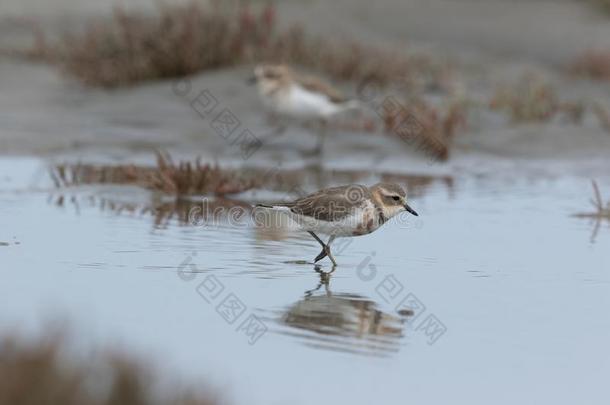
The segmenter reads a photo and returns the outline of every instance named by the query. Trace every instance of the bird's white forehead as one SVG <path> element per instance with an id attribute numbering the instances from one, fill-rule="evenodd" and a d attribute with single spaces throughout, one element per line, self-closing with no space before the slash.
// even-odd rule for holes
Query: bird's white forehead
<path id="1" fill-rule="evenodd" d="M 397 194 L 401 196 L 406 197 L 407 194 L 405 189 L 402 187 L 398 185 L 394 185 L 388 186 L 383 185 L 378 188 L 380 189 L 382 193 L 387 194 L 394 195 L 392 194 Z"/>

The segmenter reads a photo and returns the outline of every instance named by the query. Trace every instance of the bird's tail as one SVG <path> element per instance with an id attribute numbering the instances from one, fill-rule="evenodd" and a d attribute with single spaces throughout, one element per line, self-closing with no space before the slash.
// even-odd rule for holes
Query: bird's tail
<path id="1" fill-rule="evenodd" d="M 273 204 L 257 204 L 256 203 L 255 208 L 276 209 L 280 209 L 278 210 L 286 209 L 291 207 L 291 203 L 277 203 Z"/>

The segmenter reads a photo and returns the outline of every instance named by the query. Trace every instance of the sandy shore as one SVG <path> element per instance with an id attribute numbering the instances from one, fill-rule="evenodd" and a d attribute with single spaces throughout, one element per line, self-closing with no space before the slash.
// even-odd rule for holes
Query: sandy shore
<path id="1" fill-rule="evenodd" d="M 369 41 L 432 47 L 457 54 L 482 53 L 487 55 L 546 62 L 561 63 L 575 56 L 585 48 L 610 48 L 610 24 L 607 18 L 599 14 L 597 10 L 581 2 L 569 0 L 534 0 L 530 1 L 486 0 L 380 0 L 373 3 L 364 0 L 308 1 L 279 0 L 278 11 L 284 22 L 297 21 L 310 31 L 335 36 L 353 37 Z M 53 0 L 42 2 L 34 0 L 8 0 L 0 3 L 0 15 L 13 20 L 38 20 L 51 27 L 65 29 L 69 23 L 76 23 L 82 17 L 108 14 L 116 4 L 126 9 L 152 10 L 157 2 L 153 0 L 101 0 L 97 1 Z M 4 34 L 16 31 L 16 25 L 5 21 L 0 26 L 5 28 Z M 173 4 L 183 3 L 187 0 L 169 0 L 164 3 Z M 11 35 L 2 35 L 6 41 Z"/>
<path id="2" fill-rule="evenodd" d="M 317 1 L 304 3 L 287 1 L 278 3 L 283 22 L 300 21 L 306 29 L 324 35 L 359 38 L 367 42 L 430 51 L 456 60 L 462 67 L 459 80 L 475 98 L 488 95 L 496 83 L 517 78 L 525 72 L 538 71 L 555 85 L 559 94 L 575 98 L 606 101 L 610 85 L 567 78 L 557 69 L 586 48 L 610 48 L 610 20 L 598 17 L 592 9 L 571 1 L 440 1 L 409 1 L 384 0 L 376 2 L 338 0 L 331 3 Z M 80 158 L 105 156 L 118 159 L 150 155 L 151 150 L 162 148 L 185 156 L 200 155 L 205 159 L 243 163 L 240 150 L 212 132 L 209 122 L 201 118 L 187 102 L 199 91 L 208 89 L 239 118 L 243 126 L 262 138 L 269 130 L 254 91 L 243 83 L 250 67 L 203 73 L 189 79 L 193 90 L 186 99 L 174 93 L 171 81 L 144 85 L 110 92 L 86 88 L 60 75 L 53 67 L 0 57 L 0 153 L 6 155 L 33 155 Z M 400 167 L 422 171 L 454 171 L 456 166 L 479 166 L 465 162 L 487 159 L 491 161 L 551 159 L 568 161 L 603 167 L 610 150 L 610 136 L 588 117 L 582 126 L 563 123 L 487 125 L 485 115 L 476 114 L 470 121 L 467 129 L 458 135 L 452 160 L 447 164 L 432 164 L 399 140 L 377 135 L 340 131 L 330 137 L 322 164 L 334 166 L 346 166 L 365 163 L 377 167 Z M 30 37 L 17 22 L 26 19 L 38 21 L 53 32 L 83 23 L 82 17 L 108 14 L 114 1 L 82 2 L 54 0 L 43 4 L 33 1 L 5 1 L 0 6 L 0 14 L 6 17 L 0 24 L 4 45 L 26 43 Z M 295 128 L 283 137 L 267 144 L 249 160 L 249 164 L 307 164 L 313 161 L 302 153 L 315 145 L 315 137 L 307 130 Z M 129 2 L 129 8 L 153 7 L 154 1 Z M 353 87 L 345 85 L 347 93 L 355 94 Z"/>

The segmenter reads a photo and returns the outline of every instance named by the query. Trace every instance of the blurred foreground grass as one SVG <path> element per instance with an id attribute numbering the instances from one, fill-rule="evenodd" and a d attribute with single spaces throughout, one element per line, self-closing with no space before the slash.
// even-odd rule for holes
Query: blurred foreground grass
<path id="1" fill-rule="evenodd" d="M 217 395 L 201 385 L 197 388 L 166 384 L 162 390 L 160 383 L 165 383 L 153 372 L 151 367 L 127 353 L 111 349 L 97 351 L 81 358 L 69 352 L 69 343 L 67 337 L 56 329 L 53 329 L 43 337 L 34 339 L 15 333 L 4 333 L 0 335 L 0 404 L 13 405 L 133 405 L 165 404 L 186 405 L 212 405 L 221 403 Z"/>

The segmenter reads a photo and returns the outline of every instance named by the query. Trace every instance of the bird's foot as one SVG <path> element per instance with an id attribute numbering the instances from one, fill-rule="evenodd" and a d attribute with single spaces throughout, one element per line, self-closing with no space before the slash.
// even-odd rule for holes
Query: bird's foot
<path id="1" fill-rule="evenodd" d="M 314 260 L 314 263 L 316 263 L 328 255 L 328 254 L 324 248 L 316 257 Z"/>
<path id="2" fill-rule="evenodd" d="M 335 263 L 334 258 L 332 258 L 330 250 L 330 247 L 326 246 L 324 246 L 322 250 L 316 257 L 314 260 L 314 263 L 316 263 L 324 258 L 324 257 L 329 256 L 329 257 L 333 263 L 334 264 L 336 265 L 336 261 Z"/>

